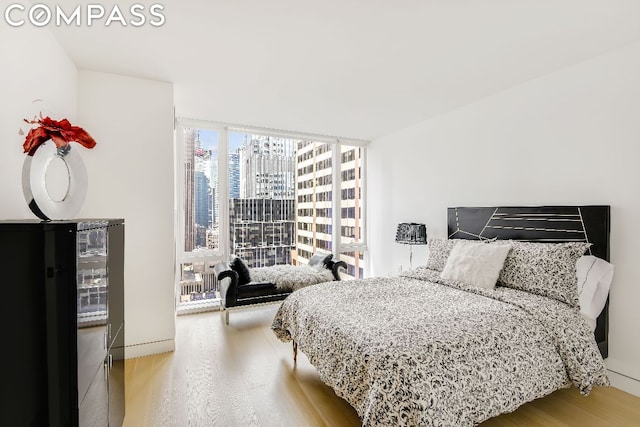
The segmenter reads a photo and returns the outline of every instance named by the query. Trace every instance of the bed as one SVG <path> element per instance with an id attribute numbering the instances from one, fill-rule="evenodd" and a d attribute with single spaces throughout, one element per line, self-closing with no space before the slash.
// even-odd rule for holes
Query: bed
<path id="1" fill-rule="evenodd" d="M 595 333 L 581 315 L 577 305 L 556 296 L 507 286 L 483 288 L 459 281 L 442 278 L 440 270 L 450 242 L 454 247 L 461 243 L 445 241 L 438 255 L 435 245 L 427 265 L 404 273 L 399 277 L 382 277 L 304 288 L 285 299 L 274 319 L 271 329 L 284 342 L 294 341 L 294 352 L 301 350 L 317 370 L 321 379 L 354 407 L 365 426 L 392 425 L 472 426 L 497 415 L 514 410 L 524 403 L 573 385 L 586 395 L 595 386 L 608 384 L 603 358 L 606 353 L 607 306 L 603 311 Z M 507 238 L 511 247 L 527 250 L 532 242 L 555 243 L 559 245 L 534 245 L 576 252 L 587 247 L 593 253 L 608 260 L 609 206 L 554 207 L 449 208 L 449 239 L 485 240 L 498 247 Z M 510 249 L 503 271 L 519 265 L 515 249 Z M 551 281 L 563 277 L 550 267 Z"/>

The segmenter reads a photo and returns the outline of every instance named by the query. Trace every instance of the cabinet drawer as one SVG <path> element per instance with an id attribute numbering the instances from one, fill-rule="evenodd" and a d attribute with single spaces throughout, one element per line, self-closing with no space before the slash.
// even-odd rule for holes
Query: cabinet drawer
<path id="1" fill-rule="evenodd" d="M 102 369 L 107 353 L 105 336 L 107 327 L 103 325 L 87 328 L 78 329 L 77 334 L 78 358 L 78 402 L 81 404 L 97 371 Z"/>
<path id="2" fill-rule="evenodd" d="M 105 377 L 106 368 L 103 364 L 97 371 L 93 377 L 87 392 L 82 402 L 79 406 L 79 425 L 83 427 L 104 427 L 109 425 L 109 398 L 108 381 Z"/>

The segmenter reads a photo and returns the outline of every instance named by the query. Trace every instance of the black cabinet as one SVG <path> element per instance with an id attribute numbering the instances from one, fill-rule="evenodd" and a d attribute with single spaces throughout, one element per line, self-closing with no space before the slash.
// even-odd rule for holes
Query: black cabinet
<path id="1" fill-rule="evenodd" d="M 124 414 L 124 221 L 112 220 L 44 221 L 0 221 L 0 276 L 5 298 L 2 311 L 3 339 L 2 366 L 7 374 L 5 380 L 1 381 L 0 426 L 121 426 Z"/>

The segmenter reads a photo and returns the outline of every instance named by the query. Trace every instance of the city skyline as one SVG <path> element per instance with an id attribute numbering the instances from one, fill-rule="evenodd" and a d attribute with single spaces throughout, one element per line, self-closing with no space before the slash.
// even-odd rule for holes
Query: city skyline
<path id="1" fill-rule="evenodd" d="M 203 149 L 211 152 L 211 158 L 218 160 L 218 146 L 219 144 L 218 131 L 205 129 L 197 129 L 202 147 Z M 251 135 L 250 133 L 230 132 L 228 134 L 228 153 L 229 155 L 236 152 L 241 149 L 244 142 L 245 135 Z M 212 178 L 209 186 L 213 187 L 215 182 Z"/>
<path id="2" fill-rule="evenodd" d="M 251 268 L 286 263 L 305 265 L 316 251 L 332 252 L 337 248 L 332 229 L 338 229 L 337 237 L 342 244 L 359 243 L 362 235 L 361 212 L 361 149 L 357 147 L 316 142 L 308 140 L 231 131 L 227 133 L 229 146 L 226 160 L 219 159 L 219 132 L 200 129 L 184 129 L 185 153 L 185 242 L 193 242 L 192 246 L 185 244 L 185 252 L 221 249 L 221 245 L 227 245 L 230 254 L 242 257 Z M 335 257 L 347 263 L 347 275 L 356 278 L 363 277 L 363 252 L 334 253 Z M 218 197 L 229 198 L 228 241 L 220 241 Z M 218 173 L 222 165 L 228 176 L 229 187 L 226 195 L 218 192 Z M 334 168 L 337 168 L 340 184 L 335 195 L 332 183 Z M 340 219 L 336 225 L 333 217 L 334 201 L 338 201 Z M 202 271 L 202 277 L 210 283 L 203 288 L 215 286 L 214 281 Z M 339 150 L 338 163 L 333 164 L 333 150 Z M 185 290 L 193 289 L 190 284 Z"/>

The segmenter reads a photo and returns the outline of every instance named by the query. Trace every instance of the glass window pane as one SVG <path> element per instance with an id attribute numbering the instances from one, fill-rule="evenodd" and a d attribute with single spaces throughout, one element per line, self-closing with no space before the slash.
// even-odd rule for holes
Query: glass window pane
<path id="1" fill-rule="evenodd" d="M 329 252 L 349 265 L 344 277 L 363 278 L 364 256 L 362 177 L 362 165 L 365 149 L 360 147 L 266 134 L 255 132 L 213 130 L 205 129 L 206 124 L 201 128 L 181 128 L 184 153 L 183 199 L 182 204 L 184 219 L 184 258 L 179 260 L 180 302 L 185 305 L 194 300 L 214 298 L 217 287 L 213 273 L 213 266 L 220 261 L 223 253 L 242 257 L 251 268 L 281 264 L 305 265 L 317 251 Z M 228 197 L 229 207 L 220 212 L 219 172 L 228 174 L 228 193 L 221 196 Z M 226 132 L 227 148 L 228 158 L 218 159 L 220 132 Z M 225 241 L 220 241 L 220 217 L 228 227 L 229 236 L 224 229 Z M 333 214 L 340 218 L 339 224 L 334 223 Z M 334 232 L 339 241 L 333 241 Z"/>
<path id="2" fill-rule="evenodd" d="M 332 252 L 332 214 L 333 210 L 332 177 L 333 166 L 332 161 L 333 146 L 330 144 L 306 140 L 298 141 L 297 150 L 296 183 L 297 221 L 297 234 L 295 260 L 296 264 L 307 264 L 313 254 L 317 251 Z"/>
<path id="3" fill-rule="evenodd" d="M 194 262 L 192 263 L 182 263 L 180 273 L 180 283 L 179 281 L 180 293 L 179 302 L 183 303 L 193 301 L 197 301 L 217 298 L 218 284 L 212 269 L 206 269 L 206 262 Z"/>
<path id="4" fill-rule="evenodd" d="M 346 273 L 342 271 L 342 278 L 348 278 L 359 279 L 364 278 L 364 251 L 356 251 L 354 252 L 348 252 L 340 253 L 338 258 L 343 261 L 347 264 L 347 269 Z"/>
<path id="5" fill-rule="evenodd" d="M 183 128 L 184 156 L 184 238 L 184 249 L 187 253 L 196 251 L 219 250 L 219 235 L 218 174 L 218 132 L 204 129 Z"/>
<path id="6" fill-rule="evenodd" d="M 295 197 L 296 151 L 299 140 L 288 138 L 233 131 L 229 133 L 229 201 L 230 253 L 244 259 L 249 267 L 259 267 L 280 264 L 290 264 L 292 260 L 292 253 L 295 249 Z"/>
<path id="7" fill-rule="evenodd" d="M 362 198 L 361 172 L 362 162 L 362 148 L 354 146 L 341 145 L 341 163 L 340 167 L 341 175 L 340 194 L 341 218 L 340 233 L 342 244 L 359 243 L 362 241 L 362 223 L 361 218 L 363 201 Z"/>
<path id="8" fill-rule="evenodd" d="M 364 148 L 355 146 L 340 145 L 341 158 L 340 171 L 341 179 L 340 190 L 341 221 L 340 228 L 341 244 L 355 244 L 364 242 L 362 214 L 363 209 L 362 188 L 362 167 Z M 348 275 L 355 278 L 362 278 L 364 252 L 347 252 L 340 254 L 340 259 L 346 262 L 348 266 Z"/>

